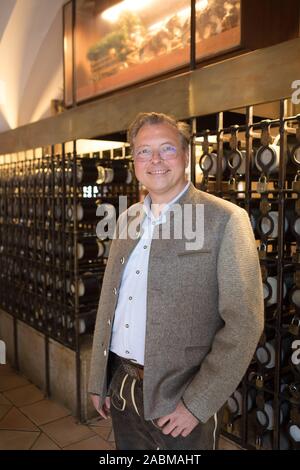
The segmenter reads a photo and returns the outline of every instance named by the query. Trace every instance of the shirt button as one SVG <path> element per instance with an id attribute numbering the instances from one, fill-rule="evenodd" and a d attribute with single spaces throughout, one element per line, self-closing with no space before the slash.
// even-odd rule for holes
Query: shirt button
<path id="1" fill-rule="evenodd" d="M 104 352 L 104 356 L 108 355 L 107 354 L 107 350 L 105 348 Z"/>
<path id="2" fill-rule="evenodd" d="M 146 249 L 147 249 L 147 245 L 144 245 L 143 248 Z"/>
<path id="3" fill-rule="evenodd" d="M 131 297 L 130 295 L 129 300 L 132 300 L 132 296 Z"/>
<path id="4" fill-rule="evenodd" d="M 125 258 L 123 257 L 120 258 L 120 263 L 123 264 L 124 264 L 125 260 Z"/>
<path id="5" fill-rule="evenodd" d="M 130 354 L 130 352 L 126 350 L 125 352 L 126 354 Z"/>
<path id="6" fill-rule="evenodd" d="M 153 220 L 152 225 L 155 225 L 157 223 L 154 221 Z"/>
<path id="7" fill-rule="evenodd" d="M 117 293 L 117 288 L 115 287 L 114 286 L 113 291 L 114 295 L 118 294 Z"/>
<path id="8" fill-rule="evenodd" d="M 141 272 L 138 270 L 137 269 L 136 274 L 139 274 Z"/>
<path id="9" fill-rule="evenodd" d="M 129 325 L 127 324 L 124 326 L 127 328 L 129 328 Z"/>

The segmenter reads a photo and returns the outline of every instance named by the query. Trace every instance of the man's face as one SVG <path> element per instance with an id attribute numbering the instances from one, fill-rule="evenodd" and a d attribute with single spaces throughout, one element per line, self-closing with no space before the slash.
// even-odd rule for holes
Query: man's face
<path id="1" fill-rule="evenodd" d="M 135 157 L 135 173 L 137 178 L 148 190 L 152 198 L 155 196 L 162 198 L 166 197 L 166 201 L 174 196 L 183 189 L 185 182 L 185 169 L 188 164 L 188 152 L 183 150 L 179 134 L 172 126 L 166 123 L 152 125 L 146 124 L 139 131 L 134 140 L 134 155 L 138 155 L 140 151 L 148 151 L 152 152 L 152 158 L 146 161 L 140 161 Z M 168 159 L 162 159 L 159 154 L 160 149 L 168 148 L 176 149 L 175 157 Z"/>

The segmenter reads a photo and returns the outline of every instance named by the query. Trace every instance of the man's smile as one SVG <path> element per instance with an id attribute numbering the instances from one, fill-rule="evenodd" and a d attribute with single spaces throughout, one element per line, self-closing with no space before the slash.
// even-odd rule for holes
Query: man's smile
<path id="1" fill-rule="evenodd" d="M 153 175 L 164 175 L 166 174 L 171 170 L 167 169 L 165 170 L 150 170 L 146 173 Z"/>

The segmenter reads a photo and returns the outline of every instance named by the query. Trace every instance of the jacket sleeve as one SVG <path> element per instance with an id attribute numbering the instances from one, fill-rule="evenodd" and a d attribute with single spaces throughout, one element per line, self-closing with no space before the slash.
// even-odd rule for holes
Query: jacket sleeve
<path id="1" fill-rule="evenodd" d="M 193 415 L 203 422 L 207 422 L 223 405 L 238 386 L 250 363 L 263 330 L 264 322 L 264 306 L 261 274 L 255 239 L 247 212 L 243 209 L 238 208 L 231 215 L 226 225 L 223 237 L 219 249 L 217 265 L 218 293 L 218 303 L 219 313 L 224 322 L 223 327 L 216 333 L 210 351 L 203 361 L 199 370 L 188 385 L 182 397 L 183 402 Z"/>

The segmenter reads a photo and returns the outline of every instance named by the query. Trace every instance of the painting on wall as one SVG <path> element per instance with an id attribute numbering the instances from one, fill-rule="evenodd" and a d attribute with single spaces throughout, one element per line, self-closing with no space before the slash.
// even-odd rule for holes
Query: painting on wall
<path id="1" fill-rule="evenodd" d="M 75 13 L 74 55 L 75 65 L 75 99 L 77 103 L 114 90 L 131 85 L 189 65 L 190 59 L 191 31 L 191 4 L 190 0 L 144 0 L 126 0 L 120 1 L 98 0 L 76 0 Z M 196 58 L 200 60 L 205 57 L 236 46 L 240 45 L 240 0 L 198 0 L 196 4 Z M 67 70 L 68 55 L 65 60 Z M 70 83 L 66 78 L 66 87 Z M 65 39 L 67 30 L 65 26 Z"/>

